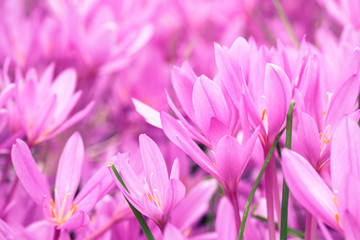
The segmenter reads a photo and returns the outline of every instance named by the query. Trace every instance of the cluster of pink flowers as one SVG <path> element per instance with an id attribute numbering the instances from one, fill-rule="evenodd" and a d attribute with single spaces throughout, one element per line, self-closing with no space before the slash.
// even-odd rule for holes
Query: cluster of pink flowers
<path id="1" fill-rule="evenodd" d="M 154 239 L 175 240 L 296 239 L 315 240 L 360 239 L 360 37 L 360 3 L 356 0 L 312 0 L 306 1 L 280 0 L 182 0 L 1 0 L 0 8 L 0 239 L 50 240 L 71 239 Z"/>

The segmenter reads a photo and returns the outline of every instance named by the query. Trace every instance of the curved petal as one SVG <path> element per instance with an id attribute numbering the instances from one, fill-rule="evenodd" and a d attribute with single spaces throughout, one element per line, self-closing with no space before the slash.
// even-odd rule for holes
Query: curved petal
<path id="1" fill-rule="evenodd" d="M 61 229 L 74 230 L 87 225 L 90 223 L 90 219 L 88 215 L 84 212 L 82 211 L 78 211 L 69 218 L 60 228 Z"/>
<path id="2" fill-rule="evenodd" d="M 180 231 L 176 227 L 169 223 L 170 224 L 167 224 L 165 229 L 164 232 L 164 240 L 183 240 L 185 239 L 182 235 Z"/>
<path id="3" fill-rule="evenodd" d="M 273 64 L 266 64 L 265 76 L 264 89 L 265 92 L 266 110 L 268 125 L 268 134 L 270 142 L 274 139 L 279 132 L 285 120 L 286 116 L 290 103 L 291 94 L 290 83 L 288 77 L 284 71 L 279 67 Z"/>
<path id="4" fill-rule="evenodd" d="M 55 201 L 57 205 L 62 204 L 64 199 L 67 198 L 67 203 L 71 205 L 74 196 L 77 188 L 79 184 L 82 170 L 82 165 L 84 158 L 84 146 L 83 141 L 79 133 L 75 132 L 69 139 L 66 144 L 62 153 L 59 161 L 56 179 L 55 184 Z"/>
<path id="5" fill-rule="evenodd" d="M 157 189 L 162 197 L 163 196 L 169 181 L 169 177 L 165 161 L 161 152 L 159 148 L 155 142 L 145 134 L 141 134 L 139 137 L 141 156 L 143 162 L 145 173 L 146 180 L 148 183 L 151 189 Z"/>
<path id="6" fill-rule="evenodd" d="M 210 204 L 210 200 L 217 188 L 217 182 L 214 178 L 209 180 L 206 180 L 199 183 L 195 186 L 188 192 L 186 196 L 173 210 L 171 214 L 171 223 L 175 226 L 181 231 L 184 231 L 189 228 L 194 224 L 204 215 L 205 215 L 208 210 Z"/>
<path id="7" fill-rule="evenodd" d="M 319 162 L 320 158 L 320 142 L 319 131 L 315 121 L 311 116 L 303 112 L 303 113 L 300 114 L 299 123 L 297 132 L 298 142 L 299 140 L 299 145 L 306 157 L 310 162 L 314 168 L 316 167 Z"/>
<path id="8" fill-rule="evenodd" d="M 14 166 L 15 171 L 21 182 L 23 186 L 33 200 L 39 205 L 41 205 L 44 196 L 51 196 L 50 189 L 49 185 L 44 175 L 40 171 L 37 166 L 26 143 L 18 139 L 12 148 L 11 154 L 12 162 Z"/>
<path id="9" fill-rule="evenodd" d="M 220 201 L 217 211 L 217 217 L 215 223 L 215 228 L 218 235 L 218 239 L 220 239 L 235 240 L 237 236 L 237 232 L 236 230 L 234 212 L 231 204 L 227 198 L 223 197 Z"/>
<path id="10" fill-rule="evenodd" d="M 334 228 L 339 230 L 340 228 L 337 222 L 338 214 L 338 210 L 334 199 L 334 195 L 329 188 L 314 169 L 309 162 L 300 155 L 288 149 L 284 149 L 282 152 L 282 167 L 286 181 L 291 192 L 299 203 L 315 216 L 318 217 Z"/>
<path id="11" fill-rule="evenodd" d="M 208 135 L 209 130 L 210 126 L 211 118 L 216 118 L 222 123 L 228 127 L 230 119 L 230 115 L 228 107 L 225 99 L 222 93 L 220 88 L 211 80 L 202 74 L 196 81 L 194 85 L 193 94 L 193 101 L 195 114 L 197 121 L 198 126 L 202 129 L 204 135 Z"/>
<path id="12" fill-rule="evenodd" d="M 195 121 L 195 116 L 192 98 L 192 96 L 194 84 L 196 80 L 196 76 L 189 64 L 185 61 L 180 68 L 176 67 L 173 68 L 171 76 L 173 86 L 177 97 L 184 111 L 189 117 L 192 121 Z"/>
<path id="13" fill-rule="evenodd" d="M 181 181 L 176 179 L 171 179 L 165 194 L 165 196 L 163 204 L 164 204 L 163 209 L 164 214 L 169 215 L 172 210 L 179 202 L 179 201 L 183 199 L 185 194 L 185 187 Z"/>
<path id="14" fill-rule="evenodd" d="M 340 122 L 333 135 L 331 146 L 331 171 L 332 181 L 334 189 L 338 189 L 339 185 L 343 178 L 347 176 L 350 173 L 354 174 L 360 180 L 360 151 L 359 147 L 360 137 L 360 131 L 359 127 L 356 122 L 349 118 L 346 118 Z"/>
<path id="15" fill-rule="evenodd" d="M 136 110 L 139 114 L 145 118 L 145 121 L 151 125 L 161 129 L 162 128 L 161 123 L 160 117 L 160 113 L 154 109 L 147 105 L 134 98 L 132 98 L 132 100 Z"/>

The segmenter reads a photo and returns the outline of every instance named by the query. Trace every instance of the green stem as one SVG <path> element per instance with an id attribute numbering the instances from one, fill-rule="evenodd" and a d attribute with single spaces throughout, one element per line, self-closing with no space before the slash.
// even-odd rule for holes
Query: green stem
<path id="1" fill-rule="evenodd" d="M 282 202 L 281 213 L 281 220 L 280 235 L 280 239 L 282 240 L 286 240 L 287 238 L 287 233 L 288 227 L 287 229 L 288 211 L 289 190 L 289 189 L 286 182 L 284 177 L 283 182 Z M 292 99 L 287 115 L 286 132 L 286 148 L 291 149 L 292 131 L 293 114 L 293 110 L 295 103 Z"/>
<path id="2" fill-rule="evenodd" d="M 295 47 L 298 49 L 300 48 L 300 44 L 292 27 L 285 13 L 284 9 L 283 9 L 279 0 L 272 0 L 273 3 L 278 13 L 278 14 L 286 29 Z"/>
<path id="3" fill-rule="evenodd" d="M 267 155 L 261 170 L 253 186 L 247 201 L 246 204 L 243 215 L 243 219 L 242 219 L 240 231 L 238 236 L 238 240 L 241 240 L 243 237 L 245 226 L 250 207 L 251 202 L 257 188 L 265 171 L 271 157 L 282 134 L 283 132 L 282 130 L 276 138 Z"/>
<path id="4" fill-rule="evenodd" d="M 154 236 L 153 236 L 151 231 L 148 226 L 143 216 L 128 200 L 125 196 L 124 196 L 131 209 L 136 217 L 145 235 L 148 240 L 155 240 Z M 127 192 L 129 192 L 129 191 L 122 179 L 120 175 L 115 167 L 111 162 L 109 165 L 113 171 L 115 175 Z"/>

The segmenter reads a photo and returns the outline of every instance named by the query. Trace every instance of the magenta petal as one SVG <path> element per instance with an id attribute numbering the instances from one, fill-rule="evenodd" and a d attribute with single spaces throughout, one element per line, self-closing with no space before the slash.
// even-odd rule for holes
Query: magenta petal
<path id="1" fill-rule="evenodd" d="M 307 209 L 310 213 L 319 218 L 334 228 L 339 230 L 340 228 L 336 221 L 336 216 L 338 212 L 334 199 L 334 195 L 329 188 L 314 169 L 309 162 L 300 155 L 288 149 L 284 149 L 282 152 L 282 167 L 286 181 L 289 187 L 290 191 L 301 205 Z"/>
<path id="2" fill-rule="evenodd" d="M 60 158 L 57 173 L 55 185 L 55 201 L 57 205 L 62 204 L 64 197 L 70 200 L 71 203 L 77 188 L 79 184 L 82 170 L 82 165 L 84 158 L 84 146 L 83 141 L 79 133 L 75 132 L 69 139 L 66 144 Z"/>
<path id="3" fill-rule="evenodd" d="M 229 135 L 229 131 L 228 128 L 217 119 L 215 118 L 211 118 L 209 131 L 208 133 L 208 137 L 210 140 L 212 147 L 215 148 L 219 140 L 226 135 Z"/>
<path id="4" fill-rule="evenodd" d="M 84 226 L 88 225 L 90 223 L 90 219 L 88 215 L 84 212 L 82 211 L 78 211 L 70 217 L 60 228 L 63 229 L 72 230 L 77 229 Z"/>
<path id="5" fill-rule="evenodd" d="M 315 121 L 311 116 L 305 113 L 301 113 L 299 120 L 297 135 L 300 147 L 308 160 L 309 160 L 313 167 L 316 168 L 319 163 L 320 159 L 320 142 L 319 131 Z"/>
<path id="6" fill-rule="evenodd" d="M 177 227 L 180 231 L 184 231 L 190 227 L 194 224 L 204 215 L 205 215 L 209 208 L 211 198 L 215 192 L 217 188 L 217 182 L 214 178 L 209 180 L 206 180 L 199 183 L 195 186 L 188 192 L 186 196 L 173 210 L 171 214 L 171 223 Z"/>
<path id="7" fill-rule="evenodd" d="M 185 194 L 185 187 L 181 181 L 177 179 L 171 179 L 167 189 L 164 196 L 164 200 L 163 204 L 164 204 L 163 212 L 168 214 L 179 202 L 179 201 L 183 199 Z"/>
<path id="8" fill-rule="evenodd" d="M 360 137 L 360 131 L 359 127 L 356 122 L 349 118 L 346 118 L 340 122 L 333 135 L 331 146 L 331 171 L 332 181 L 334 189 L 338 189 L 340 181 L 350 173 L 354 174 L 360 180 L 360 151 L 359 147 Z"/>
<path id="9" fill-rule="evenodd" d="M 169 180 L 169 177 L 165 161 L 161 152 L 159 148 L 155 142 L 145 134 L 141 134 L 139 138 L 141 155 L 144 167 L 146 180 L 151 187 L 159 190 L 160 196 L 162 196 L 165 192 L 167 184 Z"/>
<path id="10" fill-rule="evenodd" d="M 196 80 L 196 76 L 190 66 L 187 62 L 184 62 L 181 68 L 175 67 L 173 68 L 171 77 L 173 86 L 178 99 L 182 107 L 185 112 L 190 118 L 190 119 L 194 121 L 195 119 L 194 109 L 193 105 L 192 96 L 194 84 Z"/>
<path id="11" fill-rule="evenodd" d="M 44 196 L 51 196 L 50 192 L 50 188 L 44 175 L 40 171 L 37 166 L 26 143 L 18 139 L 13 146 L 11 153 L 12 162 L 14 166 L 15 171 L 25 189 L 34 201 L 39 205 L 41 205 Z"/>
<path id="12" fill-rule="evenodd" d="M 170 175 L 170 179 L 179 179 L 180 171 L 179 159 L 177 158 L 176 158 L 173 163 Z"/>
<path id="13" fill-rule="evenodd" d="M 291 94 L 290 83 L 288 78 L 285 72 L 279 67 L 273 64 L 267 64 L 265 72 L 265 80 L 264 85 L 266 106 L 266 110 L 268 125 L 268 134 L 271 142 L 278 133 L 284 122 L 290 103 Z"/>
<path id="14" fill-rule="evenodd" d="M 193 94 L 193 101 L 195 114 L 197 121 L 198 126 L 202 129 L 204 135 L 208 135 L 208 133 L 210 126 L 211 118 L 216 118 L 222 123 L 226 126 L 228 126 L 230 121 L 230 115 L 228 107 L 225 99 L 222 93 L 220 88 L 211 80 L 202 74 L 196 81 L 194 85 Z"/>

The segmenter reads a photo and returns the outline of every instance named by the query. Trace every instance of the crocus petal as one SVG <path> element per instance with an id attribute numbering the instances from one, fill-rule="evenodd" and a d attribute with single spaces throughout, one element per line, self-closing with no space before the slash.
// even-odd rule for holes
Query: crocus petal
<path id="1" fill-rule="evenodd" d="M 133 103 L 137 112 L 146 119 L 144 120 L 151 125 L 161 129 L 162 128 L 161 123 L 160 117 L 160 113 L 154 109 L 143 103 L 134 98 L 132 98 Z"/>
<path id="2" fill-rule="evenodd" d="M 217 217 L 215 223 L 215 228 L 218 235 L 218 239 L 222 239 L 235 240 L 237 232 L 236 231 L 234 212 L 231 204 L 227 198 L 223 197 L 220 201 L 217 211 Z"/>
<path id="3" fill-rule="evenodd" d="M 84 226 L 88 225 L 90 223 L 90 219 L 88 215 L 84 212 L 82 211 L 78 211 L 70 217 L 60 228 L 63 229 L 72 230 L 77 229 Z"/>
<path id="4" fill-rule="evenodd" d="M 166 187 L 169 180 L 169 177 L 165 161 L 161 152 L 159 148 L 155 142 L 145 134 L 141 134 L 139 137 L 141 156 L 143 162 L 145 173 L 146 180 L 151 188 L 158 190 L 161 197 L 165 193 Z"/>
<path id="5" fill-rule="evenodd" d="M 282 152 L 282 167 L 286 181 L 291 192 L 300 204 L 307 209 L 310 213 L 319 218 L 334 228 L 339 230 L 340 228 L 336 220 L 338 212 L 334 199 L 334 195 L 329 188 L 314 169 L 309 162 L 300 155 L 288 149 L 284 149 Z"/>
<path id="6" fill-rule="evenodd" d="M 226 190 L 230 191 L 234 191 L 237 183 L 239 180 L 249 160 L 256 141 L 257 136 L 259 131 L 258 127 L 255 133 L 245 146 L 241 146 L 237 139 L 233 137 L 228 135 L 223 137 L 219 142 L 217 146 L 215 151 L 216 157 L 216 163 L 219 175 L 225 183 L 225 188 L 231 188 Z"/>
<path id="7" fill-rule="evenodd" d="M 198 126 L 202 129 L 204 135 L 208 135 L 208 133 L 210 126 L 211 118 L 216 118 L 226 126 L 230 125 L 229 124 L 230 116 L 228 107 L 225 99 L 222 93 L 220 88 L 211 80 L 203 75 L 197 79 L 194 85 L 193 94 L 193 99 L 195 115 L 196 117 Z"/>
<path id="8" fill-rule="evenodd" d="M 206 180 L 199 183 L 195 186 L 188 192 L 186 196 L 173 210 L 171 214 L 171 223 L 175 226 L 182 232 L 189 228 L 194 224 L 204 215 L 205 215 L 208 210 L 210 204 L 210 200 L 217 188 L 217 182 L 214 178 L 209 180 Z"/>
<path id="9" fill-rule="evenodd" d="M 31 224 L 26 228 L 27 233 L 33 238 L 30 239 L 38 239 L 40 240 L 53 239 L 54 232 L 55 228 L 54 225 L 50 224 L 48 221 L 42 220 L 43 221 L 38 221 Z"/>
<path id="10" fill-rule="evenodd" d="M 349 173 L 342 178 L 338 184 L 337 198 L 339 207 L 339 212 L 341 223 L 344 228 L 346 239 L 351 239 L 355 240 L 360 238 L 360 210 L 358 206 L 359 204 L 360 188 L 359 190 L 360 179 L 352 173 Z"/>
<path id="11" fill-rule="evenodd" d="M 82 168 L 82 164 L 84 159 L 84 146 L 83 141 L 79 133 L 75 132 L 69 139 L 66 144 L 62 153 L 59 161 L 56 179 L 55 186 L 55 202 L 58 204 L 62 204 L 64 198 L 69 199 L 68 203 L 71 204 L 77 188 L 79 184 L 81 175 Z"/>
<path id="12" fill-rule="evenodd" d="M 96 202 L 103 198 L 115 185 L 114 179 L 112 177 L 109 173 L 107 167 L 108 164 L 106 163 L 92 176 L 79 193 L 76 197 L 74 201 L 77 206 L 77 209 L 81 211 L 88 212 L 92 209 Z"/>
<path id="13" fill-rule="evenodd" d="M 170 175 L 170 179 L 179 179 L 180 171 L 179 159 L 177 157 L 174 161 L 172 166 Z"/>
<path id="14" fill-rule="evenodd" d="M 183 199 L 185 194 L 185 187 L 181 181 L 177 179 L 171 179 L 167 189 L 165 193 L 164 200 L 163 204 L 164 204 L 163 212 L 167 214 L 169 214 L 172 209 L 179 203 L 179 201 Z"/>
<path id="15" fill-rule="evenodd" d="M 212 163 L 208 156 L 200 149 L 186 133 L 186 129 L 181 126 L 179 122 L 178 122 L 172 117 L 168 114 L 164 112 L 161 112 L 161 118 L 163 129 L 165 134 L 173 143 L 184 151 L 202 168 L 214 176 L 218 176 Z"/>
<path id="16" fill-rule="evenodd" d="M 185 239 L 182 235 L 180 231 L 176 227 L 169 223 L 166 227 L 164 231 L 164 240 L 183 240 Z"/>
<path id="17" fill-rule="evenodd" d="M 62 123 L 60 127 L 50 134 L 46 136 L 44 140 L 46 140 L 52 138 L 63 131 L 75 124 L 87 116 L 92 109 L 94 105 L 94 103 L 92 100 L 86 107 L 79 111 L 66 121 L 63 123 Z"/>
<path id="18" fill-rule="evenodd" d="M 220 139 L 226 135 L 229 135 L 229 131 L 227 127 L 217 119 L 215 118 L 211 118 L 209 131 L 208 133 L 208 137 L 211 143 L 213 149 L 214 148 L 217 146 L 217 145 Z"/>
<path id="19" fill-rule="evenodd" d="M 360 180 L 360 151 L 359 147 L 360 137 L 360 131 L 359 127 L 356 122 L 355 122 L 349 118 L 346 118 L 340 122 L 333 135 L 331 146 L 331 171 L 332 181 L 334 189 L 338 189 L 339 185 L 343 178 L 350 173 L 354 174 Z"/>
<path id="20" fill-rule="evenodd" d="M 283 124 L 290 104 L 290 97 L 291 91 L 290 86 L 290 82 L 285 72 L 279 67 L 273 64 L 266 64 L 265 76 L 264 89 L 265 93 L 266 109 L 267 118 L 268 122 L 268 133 L 270 142 L 275 138 Z"/>
<path id="21" fill-rule="evenodd" d="M 357 104 L 360 86 L 360 81 L 359 76 L 354 75 L 348 79 L 342 86 L 338 88 L 334 95 L 328 110 L 326 117 L 326 124 L 335 124 L 337 120 L 341 119 L 347 115 L 353 112 L 357 109 Z"/>
<path id="22" fill-rule="evenodd" d="M 18 139 L 13 146 L 11 153 L 12 162 L 14 166 L 15 171 L 21 182 L 23 186 L 33 200 L 39 205 L 41 205 L 44 196 L 51 196 L 49 186 L 45 177 L 40 171 L 37 166 L 26 143 Z"/>
<path id="23" fill-rule="evenodd" d="M 10 97 L 14 94 L 15 90 L 15 85 L 13 84 L 9 84 L 9 85 L 5 87 L 6 88 L 2 90 L 0 96 L 0 107 L 2 107 Z"/>
<path id="24" fill-rule="evenodd" d="M 185 61 L 180 68 L 176 67 L 173 68 L 171 76 L 172 76 L 172 84 L 174 88 L 177 97 L 184 111 L 189 117 L 192 121 L 195 121 L 195 116 L 192 98 L 192 95 L 194 84 L 196 80 L 196 76 L 189 64 Z"/>
<path id="25" fill-rule="evenodd" d="M 300 116 L 297 134 L 298 139 L 300 147 L 303 151 L 303 152 L 314 168 L 316 167 L 319 162 L 320 158 L 320 142 L 319 131 L 315 121 L 311 116 L 305 113 L 301 113 Z"/>

